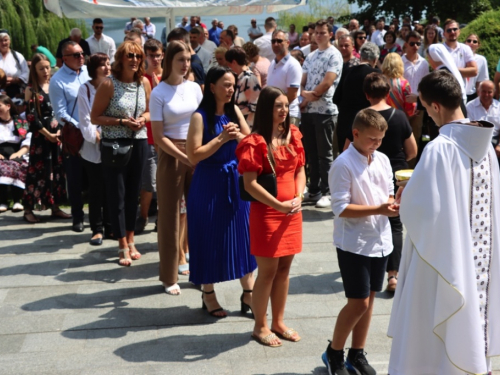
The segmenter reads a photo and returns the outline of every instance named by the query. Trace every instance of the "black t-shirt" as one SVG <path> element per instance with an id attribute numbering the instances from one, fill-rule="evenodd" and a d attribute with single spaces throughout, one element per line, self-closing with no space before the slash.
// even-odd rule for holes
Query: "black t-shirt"
<path id="1" fill-rule="evenodd" d="M 79 43 L 80 47 L 82 48 L 83 52 L 86 56 L 90 56 L 91 55 L 90 48 L 88 42 L 84 39 L 82 38 Z M 62 60 L 62 47 L 66 42 L 70 41 L 70 40 L 69 36 L 68 38 L 64 39 L 59 42 L 56 54 L 56 58 L 61 58 Z"/>
<path id="2" fill-rule="evenodd" d="M 408 168 L 408 164 L 406 158 L 403 148 L 405 140 L 409 138 L 412 134 L 412 129 L 406 115 L 403 111 L 392 108 L 384 110 L 378 112 L 380 113 L 388 123 L 388 128 L 380 146 L 377 150 L 383 153 L 389 158 L 393 171 L 395 171 Z"/>

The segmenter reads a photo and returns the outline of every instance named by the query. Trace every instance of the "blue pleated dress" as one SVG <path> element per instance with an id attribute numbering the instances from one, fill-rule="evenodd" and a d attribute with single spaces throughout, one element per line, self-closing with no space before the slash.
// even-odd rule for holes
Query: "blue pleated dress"
<path id="1" fill-rule="evenodd" d="M 190 281 L 196 284 L 208 284 L 238 279 L 257 268 L 255 258 L 250 254 L 249 237 L 249 202 L 242 201 L 239 196 L 238 183 L 239 174 L 237 170 L 238 162 L 235 152 L 238 143 L 233 140 L 225 143 L 213 155 L 197 164 L 188 195 L 187 205 L 188 236 L 190 256 Z M 223 126 L 231 121 L 226 115 L 216 116 L 215 134 L 210 133 L 206 119 L 206 115 L 202 109 L 197 111 L 202 115 L 204 124 L 203 139 L 203 144 L 208 143 L 223 131 Z"/>

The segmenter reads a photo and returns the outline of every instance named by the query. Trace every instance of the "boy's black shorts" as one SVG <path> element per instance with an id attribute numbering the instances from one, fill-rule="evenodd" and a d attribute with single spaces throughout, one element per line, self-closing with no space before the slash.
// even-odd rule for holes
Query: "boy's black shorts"
<path id="1" fill-rule="evenodd" d="M 369 297 L 371 291 L 377 292 L 382 290 L 386 269 L 386 265 L 388 260 L 388 256 L 382 257 L 369 257 L 362 255 L 356 254 L 337 248 L 337 256 L 346 297 L 351 298 L 364 299 Z"/>

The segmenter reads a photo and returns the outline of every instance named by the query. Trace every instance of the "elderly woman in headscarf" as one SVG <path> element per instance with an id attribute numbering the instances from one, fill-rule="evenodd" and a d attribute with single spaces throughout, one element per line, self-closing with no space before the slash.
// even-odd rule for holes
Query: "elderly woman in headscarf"
<path id="1" fill-rule="evenodd" d="M 23 97 L 24 93 L 24 88 L 28 82 L 29 70 L 27 63 L 23 56 L 18 52 L 11 49 L 11 39 L 7 30 L 0 30 L 0 68 L 5 72 L 7 85 L 5 90 L 8 96 L 12 98 L 19 97 Z"/>

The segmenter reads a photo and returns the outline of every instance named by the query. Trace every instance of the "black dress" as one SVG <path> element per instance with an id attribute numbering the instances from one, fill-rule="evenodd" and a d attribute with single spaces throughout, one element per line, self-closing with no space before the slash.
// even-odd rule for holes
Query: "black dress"
<path id="1" fill-rule="evenodd" d="M 42 90 L 38 93 L 39 97 L 39 108 L 34 98 L 28 102 L 27 117 L 32 135 L 31 143 L 29 153 L 29 165 L 26 180 L 23 201 L 24 208 L 30 210 L 42 210 L 62 203 L 66 196 L 66 180 L 63 165 L 62 151 L 60 143 L 53 143 L 47 140 L 39 131 L 43 128 L 47 129 L 50 133 L 56 133 L 59 127 L 55 118 L 48 94 Z"/>
<path id="2" fill-rule="evenodd" d="M 357 113 L 361 110 L 370 106 L 370 102 L 367 100 L 363 90 L 363 83 L 366 76 L 373 72 L 380 73 L 380 70 L 367 64 L 361 64 L 359 65 L 350 67 L 345 74 L 342 74 L 338 87 L 335 91 L 332 101 L 338 106 L 339 113 L 338 117 L 337 134 L 339 152 L 343 151 L 346 138 L 349 138 L 352 142 L 352 124 Z"/>

